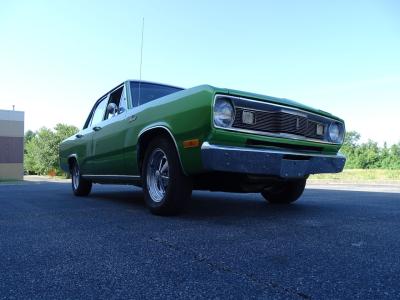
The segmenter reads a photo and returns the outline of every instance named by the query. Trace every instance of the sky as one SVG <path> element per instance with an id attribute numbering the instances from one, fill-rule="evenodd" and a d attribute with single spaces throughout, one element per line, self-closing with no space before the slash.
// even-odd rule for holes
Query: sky
<path id="1" fill-rule="evenodd" d="M 142 79 L 170 84 L 188 88 L 202 84 L 248 91 L 272 96 L 292 99 L 337 115 L 346 121 L 346 128 L 361 133 L 362 141 L 372 139 L 382 144 L 385 140 L 389 145 L 400 141 L 400 0 L 328 1 L 250 1 L 152 1 L 80 1 L 2 0 L 0 8 L 0 109 L 13 109 L 25 111 L 25 130 L 36 130 L 43 126 L 51 128 L 58 123 L 70 124 L 81 128 L 95 101 L 110 89 L 127 79 L 139 79 L 142 17 L 145 19 L 143 53 Z"/>

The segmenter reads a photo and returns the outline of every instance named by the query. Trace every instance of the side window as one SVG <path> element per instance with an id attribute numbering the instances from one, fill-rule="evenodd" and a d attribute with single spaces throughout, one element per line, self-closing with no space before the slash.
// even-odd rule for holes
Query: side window
<path id="1" fill-rule="evenodd" d="M 107 103 L 107 98 L 104 98 L 97 106 L 93 114 L 90 126 L 93 126 L 101 122 L 102 121 L 106 110 Z"/>
<path id="2" fill-rule="evenodd" d="M 182 90 L 183 89 L 158 84 L 146 83 L 130 82 L 130 86 L 133 104 L 137 105 L 141 105 L 151 101 Z"/>
<path id="3" fill-rule="evenodd" d="M 127 110 L 127 105 L 125 93 L 124 88 L 123 86 L 119 88 L 111 93 L 109 99 L 108 104 L 113 103 L 117 106 L 118 110 L 117 114 L 118 113 L 121 113 Z M 108 119 L 114 116 L 112 113 L 107 112 L 105 120 L 106 119 Z"/>
<path id="4" fill-rule="evenodd" d="M 121 113 L 127 110 L 128 109 L 127 98 L 125 88 L 123 88 L 123 90 L 121 94 L 119 109 L 119 113 Z"/>

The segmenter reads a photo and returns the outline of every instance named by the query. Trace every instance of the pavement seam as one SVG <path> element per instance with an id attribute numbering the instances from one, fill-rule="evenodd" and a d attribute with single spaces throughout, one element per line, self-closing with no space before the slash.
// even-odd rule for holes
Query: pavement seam
<path id="1" fill-rule="evenodd" d="M 218 263 L 211 261 L 205 257 L 198 253 L 190 249 L 180 247 L 164 239 L 157 237 L 150 237 L 151 241 L 158 243 L 170 249 L 190 257 L 197 262 L 201 263 L 206 265 L 213 270 L 217 271 L 230 273 L 243 278 L 243 277 L 247 280 L 258 286 L 262 289 L 266 289 L 266 285 L 271 288 L 275 289 L 279 289 L 287 294 L 298 297 L 302 299 L 311 299 L 311 296 L 306 294 L 302 292 L 299 292 L 291 288 L 283 286 L 277 283 L 269 281 L 264 282 L 259 280 L 252 274 L 244 273 L 236 271 L 231 268 L 223 263 Z"/>

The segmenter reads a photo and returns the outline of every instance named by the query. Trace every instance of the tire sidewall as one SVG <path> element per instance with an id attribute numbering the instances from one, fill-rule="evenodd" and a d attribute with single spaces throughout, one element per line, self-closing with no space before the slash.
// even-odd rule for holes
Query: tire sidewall
<path id="1" fill-rule="evenodd" d="M 306 179 L 299 179 L 297 180 L 292 180 L 285 183 L 280 183 L 274 188 L 270 191 L 265 191 L 261 192 L 264 198 L 269 202 L 273 204 L 288 204 L 294 202 L 300 198 L 304 191 L 306 183 Z"/>
<path id="2" fill-rule="evenodd" d="M 77 163 L 75 161 L 71 169 L 71 179 L 72 189 L 74 194 L 77 195 L 79 194 L 79 188 L 81 184 L 81 176 L 79 167 Z M 78 184 L 76 188 L 74 183 L 75 173 L 75 169 L 77 168 L 79 172 Z"/>
<path id="3" fill-rule="evenodd" d="M 90 192 L 92 187 L 92 183 L 89 181 L 85 180 L 82 176 L 78 163 L 75 161 L 72 166 L 71 171 L 71 180 L 72 190 L 75 196 L 87 196 Z M 74 172 L 77 167 L 79 174 L 77 187 L 75 187 L 74 182 L 75 172 Z"/>
<path id="4" fill-rule="evenodd" d="M 182 173 L 180 162 L 175 146 L 169 139 L 163 137 L 159 137 L 150 142 L 149 146 L 147 147 L 142 166 L 142 177 L 143 189 L 145 196 L 145 200 L 146 204 L 153 213 L 158 214 L 172 214 L 182 209 L 185 198 L 181 192 L 187 187 L 181 186 L 182 182 L 181 178 L 185 176 Z M 160 149 L 165 153 L 168 163 L 169 180 L 164 197 L 161 201 L 157 202 L 152 199 L 148 189 L 147 175 L 149 160 L 152 154 L 156 149 Z"/>

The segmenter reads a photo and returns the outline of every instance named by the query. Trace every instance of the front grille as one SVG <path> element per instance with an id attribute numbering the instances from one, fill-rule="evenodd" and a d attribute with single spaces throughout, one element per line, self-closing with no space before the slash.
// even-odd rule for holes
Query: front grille
<path id="1" fill-rule="evenodd" d="M 242 129 L 258 131 L 268 133 L 281 134 L 279 133 L 291 134 L 316 139 L 323 140 L 325 135 L 326 127 L 325 125 L 322 135 L 317 135 L 317 125 L 322 123 L 307 119 L 307 117 L 281 111 L 265 111 L 249 109 L 240 107 L 236 107 L 235 119 L 232 127 Z M 255 124 L 247 124 L 242 121 L 243 111 L 248 111 L 253 113 L 255 117 Z"/>

